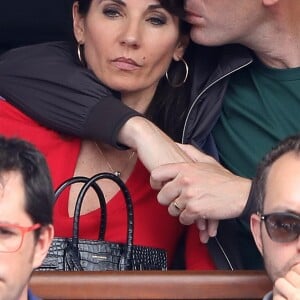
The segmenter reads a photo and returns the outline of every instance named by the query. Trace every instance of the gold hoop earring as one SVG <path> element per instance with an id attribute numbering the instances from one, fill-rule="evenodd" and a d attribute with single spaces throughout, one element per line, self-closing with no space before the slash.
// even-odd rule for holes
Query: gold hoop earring
<path id="1" fill-rule="evenodd" d="M 185 70 L 185 74 L 184 78 L 181 82 L 177 83 L 174 83 L 170 81 L 168 72 L 168 70 L 165 74 L 167 80 L 170 86 L 176 88 L 181 86 L 186 82 L 189 72 L 189 68 L 187 63 L 183 58 L 180 58 L 179 62 L 180 61 L 184 64 Z"/>
<path id="2" fill-rule="evenodd" d="M 82 65 L 86 64 L 85 63 L 82 55 L 82 47 L 83 45 L 79 43 L 77 45 L 77 52 L 78 58 Z"/>

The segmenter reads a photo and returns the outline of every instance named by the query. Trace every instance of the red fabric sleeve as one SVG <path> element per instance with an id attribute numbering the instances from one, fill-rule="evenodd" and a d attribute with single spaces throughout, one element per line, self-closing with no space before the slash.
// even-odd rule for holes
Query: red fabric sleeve
<path id="1" fill-rule="evenodd" d="M 212 259 L 208 251 L 207 245 L 200 242 L 199 231 L 195 224 L 188 226 L 186 234 L 186 242 L 185 255 L 186 269 L 191 270 L 212 270 L 216 269 Z"/>

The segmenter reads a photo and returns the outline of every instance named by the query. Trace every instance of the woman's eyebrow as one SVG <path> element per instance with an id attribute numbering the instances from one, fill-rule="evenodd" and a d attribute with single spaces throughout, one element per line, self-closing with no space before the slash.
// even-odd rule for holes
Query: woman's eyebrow
<path id="1" fill-rule="evenodd" d="M 98 0 L 98 3 L 106 2 L 110 1 L 108 2 L 114 2 L 120 5 L 125 6 L 126 6 L 126 3 L 122 0 Z M 161 4 L 159 3 L 155 4 L 151 4 L 148 6 L 148 10 L 154 10 L 156 9 L 163 8 Z"/>
<path id="2" fill-rule="evenodd" d="M 162 5 L 160 4 L 151 4 L 153 5 L 149 5 L 149 9 L 153 9 L 162 8 Z"/>
<path id="3" fill-rule="evenodd" d="M 126 3 L 124 1 L 120 0 L 98 0 L 98 2 L 99 4 L 103 2 L 108 2 L 108 1 L 110 2 L 114 2 L 120 5 L 125 6 L 126 6 Z"/>

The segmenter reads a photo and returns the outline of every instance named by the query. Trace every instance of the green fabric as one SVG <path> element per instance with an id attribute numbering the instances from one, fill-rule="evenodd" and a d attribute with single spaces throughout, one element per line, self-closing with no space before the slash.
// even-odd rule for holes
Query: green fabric
<path id="1" fill-rule="evenodd" d="M 221 163 L 234 173 L 251 179 L 255 174 L 257 165 L 264 155 L 281 140 L 290 135 L 300 132 L 300 68 L 288 69 L 276 69 L 268 68 L 258 61 L 233 75 L 230 81 L 224 102 L 220 118 L 215 127 L 213 133 L 219 151 Z M 251 246 L 253 244 L 249 230 L 248 224 L 243 224 L 239 241 L 241 249 L 244 253 L 244 261 L 249 264 L 250 268 L 261 266 L 260 257 L 256 249 Z"/>
<path id="2" fill-rule="evenodd" d="M 268 68 L 258 62 L 256 62 L 247 68 L 238 72 L 232 76 L 225 98 L 221 116 L 213 132 L 219 150 L 221 161 L 231 170 L 235 173 L 245 177 L 252 178 L 255 174 L 256 166 L 263 156 L 267 152 L 282 139 L 300 131 L 300 68 L 281 70 Z"/>

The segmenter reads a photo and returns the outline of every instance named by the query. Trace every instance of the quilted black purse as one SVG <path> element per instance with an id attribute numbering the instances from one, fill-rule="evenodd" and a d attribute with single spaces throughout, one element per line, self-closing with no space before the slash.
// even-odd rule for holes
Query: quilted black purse
<path id="1" fill-rule="evenodd" d="M 110 173 L 100 173 L 90 178 L 84 177 L 74 177 L 66 181 L 56 190 L 55 199 L 57 199 L 63 190 L 71 184 L 79 182 L 83 182 L 84 184 L 80 191 L 75 205 L 73 225 L 73 234 L 72 238 L 65 238 L 55 237 L 51 245 L 47 255 L 43 263 L 37 270 L 42 271 L 56 270 L 71 271 L 99 271 L 114 270 L 118 271 L 127 270 L 167 270 L 167 255 L 165 250 L 143 246 L 135 245 L 133 241 L 134 221 L 133 205 L 130 194 L 126 186 L 118 176 Z M 106 211 L 106 204 L 104 196 L 96 181 L 103 178 L 113 180 L 120 188 L 123 194 L 126 204 L 127 214 L 127 243 L 119 243 L 109 242 L 104 240 L 105 235 L 107 214 Z M 94 189 L 98 196 L 101 208 L 101 220 L 98 240 L 78 239 L 79 232 L 80 212 L 85 194 L 90 187 Z"/>

